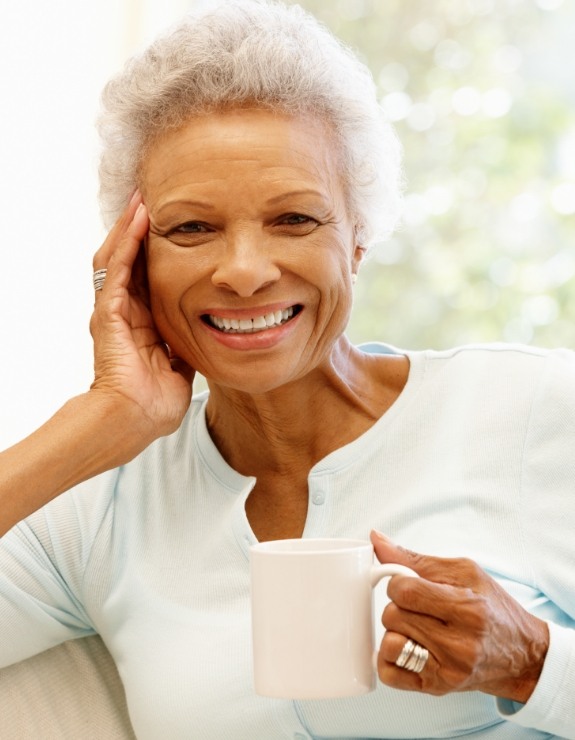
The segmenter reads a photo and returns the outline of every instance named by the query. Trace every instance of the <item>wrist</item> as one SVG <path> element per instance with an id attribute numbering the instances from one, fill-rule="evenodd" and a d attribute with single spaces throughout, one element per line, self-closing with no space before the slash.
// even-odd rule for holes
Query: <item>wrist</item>
<path id="1" fill-rule="evenodd" d="M 533 628 L 526 650 L 526 657 L 527 667 L 523 674 L 519 679 L 514 691 L 508 696 L 504 697 L 516 702 L 523 704 L 527 703 L 538 683 L 549 647 L 550 638 L 548 624 L 537 617 L 532 617 L 533 623 Z"/>
<path id="2" fill-rule="evenodd" d="M 535 690 L 540 678 L 550 642 L 549 629 L 547 623 L 529 614 L 532 623 L 528 638 L 525 634 L 521 661 L 523 668 L 499 681 L 491 682 L 483 686 L 482 690 L 501 699 L 519 703 L 526 704 Z"/>
<path id="3" fill-rule="evenodd" d="M 90 391 L 70 400 L 33 434 L 0 454 L 0 536 L 17 523 L 62 493 L 83 481 L 128 462 L 149 445 L 158 434 L 154 434 L 151 423 L 129 403 L 110 393 Z"/>
<path id="4" fill-rule="evenodd" d="M 86 471 L 88 477 L 125 464 L 134 458 L 161 434 L 144 411 L 131 401 L 120 394 L 101 389 L 94 388 L 89 391 L 68 401 L 62 410 L 78 418 L 78 432 L 83 440 L 83 444 L 86 454 L 85 463 L 94 467 L 95 472 Z"/>

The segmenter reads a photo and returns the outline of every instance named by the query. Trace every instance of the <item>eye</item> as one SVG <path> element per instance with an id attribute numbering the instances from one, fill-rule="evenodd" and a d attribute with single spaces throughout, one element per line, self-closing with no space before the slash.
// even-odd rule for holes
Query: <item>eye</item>
<path id="1" fill-rule="evenodd" d="M 283 216 L 278 223 L 293 226 L 297 226 L 305 224 L 314 224 L 318 223 L 312 218 L 303 214 L 296 213 L 293 213 Z"/>
<path id="2" fill-rule="evenodd" d="M 280 216 L 275 222 L 274 226 L 278 233 L 288 236 L 297 237 L 306 236 L 312 233 L 321 224 L 315 218 L 301 213 L 288 213 Z"/>
<path id="3" fill-rule="evenodd" d="M 180 225 L 174 229 L 172 233 L 191 234 L 198 234 L 205 233 L 210 230 L 207 225 L 200 222 L 195 221 L 191 221 Z"/>
<path id="4" fill-rule="evenodd" d="M 165 230 L 158 231 L 158 235 L 168 240 L 177 246 L 186 247 L 199 246 L 212 239 L 215 231 L 214 227 L 204 222 L 198 221 L 187 221 Z"/>

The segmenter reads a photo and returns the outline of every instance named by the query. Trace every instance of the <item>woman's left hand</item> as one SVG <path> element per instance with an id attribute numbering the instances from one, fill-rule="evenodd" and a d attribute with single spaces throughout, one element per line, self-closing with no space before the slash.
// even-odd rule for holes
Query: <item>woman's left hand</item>
<path id="1" fill-rule="evenodd" d="M 549 635 L 546 623 L 526 611 L 495 581 L 470 559 L 450 559 L 426 556 L 400 548 L 374 531 L 372 539 L 377 557 L 383 563 L 393 562 L 405 565 L 414 570 L 421 578 L 398 576 L 392 578 L 388 587 L 390 602 L 384 610 L 382 621 L 386 631 L 379 651 L 378 672 L 382 682 L 394 688 L 417 691 L 439 696 L 458 691 L 478 691 L 525 703 L 531 694 L 539 678 L 549 643 Z M 422 671 L 417 673 L 399 667 L 395 664 L 408 638 L 429 650 L 429 657 Z"/>

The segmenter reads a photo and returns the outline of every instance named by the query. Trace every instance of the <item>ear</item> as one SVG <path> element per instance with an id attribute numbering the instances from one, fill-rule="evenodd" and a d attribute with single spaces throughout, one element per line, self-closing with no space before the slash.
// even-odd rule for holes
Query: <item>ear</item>
<path id="1" fill-rule="evenodd" d="M 359 245 L 355 245 L 352 257 L 351 270 L 352 274 L 357 274 L 359 270 L 361 263 L 365 256 L 366 252 L 366 248 Z"/>

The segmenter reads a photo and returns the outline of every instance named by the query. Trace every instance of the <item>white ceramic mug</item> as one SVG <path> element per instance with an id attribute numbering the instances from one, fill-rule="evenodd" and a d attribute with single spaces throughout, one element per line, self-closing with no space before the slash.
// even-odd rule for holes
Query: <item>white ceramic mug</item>
<path id="1" fill-rule="evenodd" d="M 252 625 L 255 692 L 264 696 L 294 699 L 313 699 L 360 695 L 375 689 L 373 588 L 382 578 L 399 574 L 417 576 L 416 572 L 398 564 L 374 564 L 374 551 L 370 542 L 350 539 L 298 539 L 263 542 L 251 548 Z"/>

